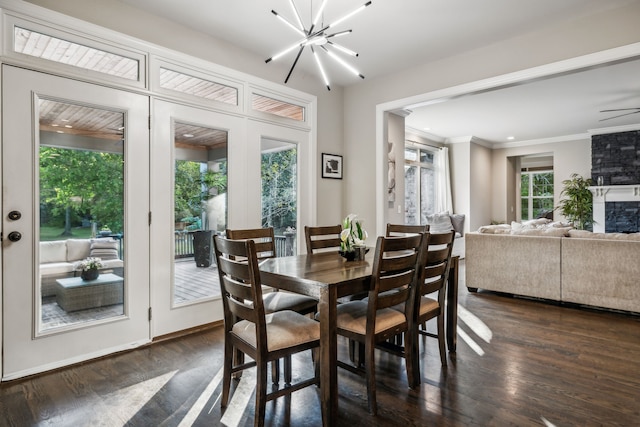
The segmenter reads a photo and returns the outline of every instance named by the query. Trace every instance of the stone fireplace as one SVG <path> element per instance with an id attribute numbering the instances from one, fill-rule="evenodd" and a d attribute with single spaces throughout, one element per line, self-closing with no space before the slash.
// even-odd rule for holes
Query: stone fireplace
<path id="1" fill-rule="evenodd" d="M 591 179 L 599 185 L 590 188 L 593 194 L 594 220 L 593 232 L 640 232 L 640 131 L 624 132 L 592 136 L 592 164 Z"/>

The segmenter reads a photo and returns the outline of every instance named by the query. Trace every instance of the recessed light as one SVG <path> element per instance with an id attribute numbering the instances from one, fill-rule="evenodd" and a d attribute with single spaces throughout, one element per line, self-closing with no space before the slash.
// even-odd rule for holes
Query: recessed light
<path id="1" fill-rule="evenodd" d="M 67 119 L 61 119 L 62 122 L 69 122 L 69 120 Z"/>
<path id="2" fill-rule="evenodd" d="M 61 134 L 65 132 L 61 130 L 59 130 L 55 132 L 60 133 L 61 133 Z"/>
<path id="3" fill-rule="evenodd" d="M 65 128 L 72 128 L 72 125 L 65 125 Z"/>
<path id="4" fill-rule="evenodd" d="M 507 140 L 513 140 L 516 138 L 513 136 L 509 136 L 508 135 Z"/>
<path id="5" fill-rule="evenodd" d="M 188 134 L 183 134 L 183 137 L 187 138 L 191 138 L 195 136 L 192 134 L 186 133 Z"/>
<path id="6" fill-rule="evenodd" d="M 429 127 L 424 127 L 423 130 L 428 131 L 432 129 Z"/>
<path id="7" fill-rule="evenodd" d="M 52 127 L 57 127 L 60 125 L 56 124 L 52 124 Z"/>

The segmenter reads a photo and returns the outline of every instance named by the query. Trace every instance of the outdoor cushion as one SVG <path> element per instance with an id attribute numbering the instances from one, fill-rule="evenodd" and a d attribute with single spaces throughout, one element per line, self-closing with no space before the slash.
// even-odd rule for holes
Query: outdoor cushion
<path id="1" fill-rule="evenodd" d="M 66 241 L 67 251 L 67 261 L 73 262 L 85 259 L 89 256 L 91 243 L 89 239 L 70 239 Z"/>
<path id="2" fill-rule="evenodd" d="M 40 263 L 65 262 L 67 259 L 67 250 L 65 241 L 47 241 L 45 242 L 40 242 Z"/>

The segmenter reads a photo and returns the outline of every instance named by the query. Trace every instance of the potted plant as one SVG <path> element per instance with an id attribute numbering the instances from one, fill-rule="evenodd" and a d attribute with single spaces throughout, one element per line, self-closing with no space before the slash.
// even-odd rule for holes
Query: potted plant
<path id="1" fill-rule="evenodd" d="M 368 233 L 364 229 L 361 222 L 355 214 L 350 214 L 343 220 L 342 227 L 343 228 L 340 236 L 341 240 L 340 250 L 339 253 L 348 260 L 354 260 L 356 257 L 356 250 L 360 248 L 364 249 L 365 245 L 364 241 L 368 238 Z"/>
<path id="2" fill-rule="evenodd" d="M 592 193 L 589 188 L 594 183 L 590 178 L 586 178 L 574 173 L 570 179 L 562 181 L 564 187 L 561 193 L 561 197 L 566 197 L 560 201 L 559 209 L 562 215 L 577 229 L 582 230 L 591 229 L 593 222 L 593 210 Z"/>
<path id="3" fill-rule="evenodd" d="M 75 264 L 74 266 L 76 270 L 81 270 L 81 276 L 82 280 L 87 281 L 96 280 L 99 276 L 99 269 L 105 267 L 100 258 L 90 257 Z"/>

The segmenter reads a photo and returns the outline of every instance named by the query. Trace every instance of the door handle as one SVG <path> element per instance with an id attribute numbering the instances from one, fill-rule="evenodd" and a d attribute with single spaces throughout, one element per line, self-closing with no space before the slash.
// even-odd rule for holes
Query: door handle
<path id="1" fill-rule="evenodd" d="M 14 211 L 9 212 L 8 217 L 11 220 L 19 220 L 21 217 L 21 212 L 17 211 L 14 210 Z"/>
<path id="2" fill-rule="evenodd" d="M 16 242 L 20 241 L 22 237 L 21 233 L 16 231 L 13 231 L 8 234 L 8 239 L 12 242 Z"/>

